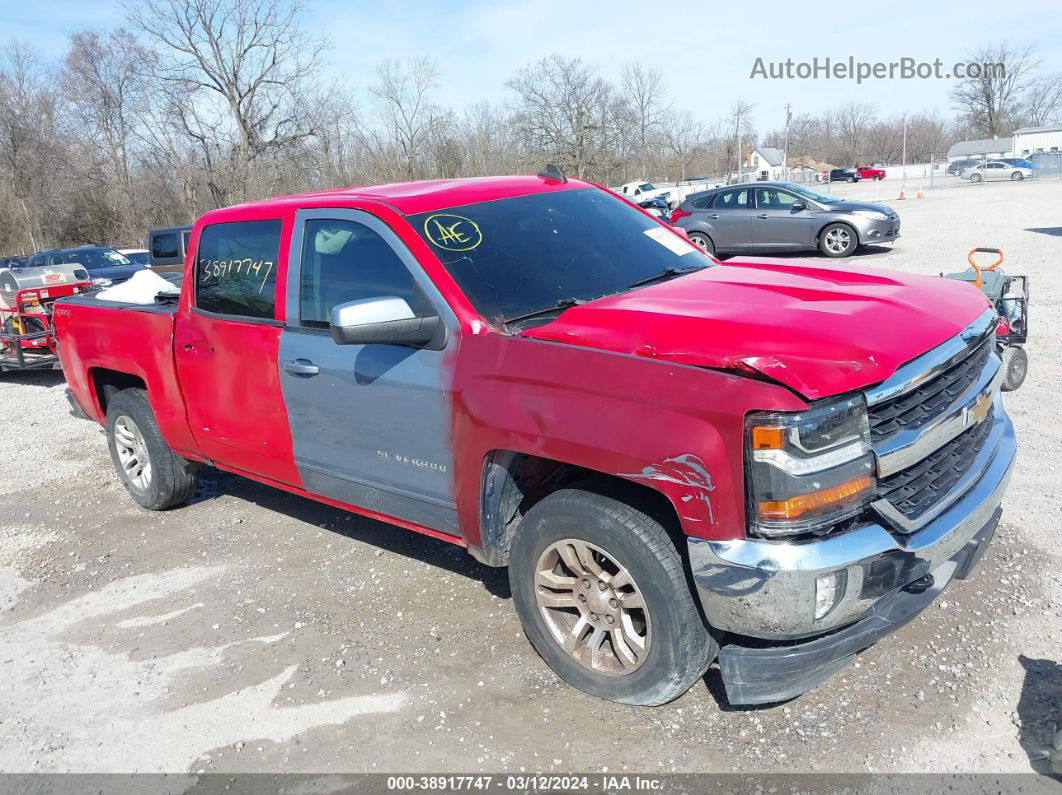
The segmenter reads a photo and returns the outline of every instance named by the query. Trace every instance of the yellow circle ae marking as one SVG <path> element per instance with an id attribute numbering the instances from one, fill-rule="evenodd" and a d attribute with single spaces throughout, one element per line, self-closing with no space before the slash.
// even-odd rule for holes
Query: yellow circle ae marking
<path id="1" fill-rule="evenodd" d="M 479 246 L 483 239 L 481 230 L 475 222 L 463 216 L 447 213 L 440 213 L 429 216 L 424 223 L 424 233 L 430 242 L 441 249 L 458 252 L 469 251 Z"/>

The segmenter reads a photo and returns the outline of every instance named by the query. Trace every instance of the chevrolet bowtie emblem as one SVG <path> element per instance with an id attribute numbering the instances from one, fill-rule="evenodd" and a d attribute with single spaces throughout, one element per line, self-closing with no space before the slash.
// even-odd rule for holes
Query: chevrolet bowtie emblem
<path id="1" fill-rule="evenodd" d="M 983 392 L 972 405 L 963 407 L 962 412 L 962 423 L 964 428 L 967 428 L 978 423 L 987 418 L 992 404 L 991 392 Z"/>

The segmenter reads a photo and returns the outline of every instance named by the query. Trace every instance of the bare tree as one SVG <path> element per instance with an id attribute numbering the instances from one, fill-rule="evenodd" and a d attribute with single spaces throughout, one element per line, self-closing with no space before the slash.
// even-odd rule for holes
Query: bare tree
<path id="1" fill-rule="evenodd" d="M 523 68 L 505 85 L 517 95 L 518 103 L 513 119 L 527 150 L 552 160 L 579 177 L 597 176 L 607 172 L 610 163 L 609 148 L 616 138 L 617 105 L 612 88 L 578 58 L 568 59 L 554 53 L 535 64 Z"/>
<path id="2" fill-rule="evenodd" d="M 313 133 L 301 108 L 311 79 L 318 73 L 324 44 L 307 36 L 297 25 L 297 15 L 303 8 L 301 0 L 126 0 L 124 7 L 129 23 L 158 48 L 161 56 L 152 73 L 182 97 L 180 123 L 191 138 L 201 144 L 225 142 L 231 132 L 230 171 L 227 187 L 219 189 L 219 201 L 247 196 L 251 164 L 266 153 L 294 144 Z"/>
<path id="3" fill-rule="evenodd" d="M 670 112 L 664 120 L 663 129 L 668 148 L 674 154 L 678 168 L 678 179 L 685 180 L 689 175 L 688 170 L 694 158 L 705 147 L 708 136 L 705 126 L 688 110 Z"/>
<path id="4" fill-rule="evenodd" d="M 0 243 L 5 249 L 35 250 L 51 236 L 56 222 L 65 210 L 59 202 L 63 188 L 63 172 L 71 164 L 65 155 L 66 143 L 57 123 L 60 105 L 54 74 L 36 51 L 24 45 L 13 43 L 0 52 L 0 174 L 7 189 L 0 195 L 0 199 L 8 204 L 4 213 L 6 224 L 0 223 Z"/>
<path id="5" fill-rule="evenodd" d="M 134 234 L 136 227 L 135 198 L 136 192 L 132 172 L 131 140 L 139 126 L 140 112 L 149 99 L 144 76 L 153 58 L 126 29 L 119 28 L 106 35 L 91 31 L 72 34 L 61 81 L 67 101 L 76 114 L 79 134 L 88 136 L 102 161 L 108 178 L 104 186 L 112 196 L 120 217 L 120 233 L 125 236 Z"/>
<path id="6" fill-rule="evenodd" d="M 955 107 L 974 130 L 987 137 L 995 137 L 1008 134 L 1019 112 L 1024 92 L 1028 89 L 1038 64 L 1032 46 L 1017 46 L 1004 42 L 986 44 L 969 53 L 966 67 L 971 74 L 956 85 L 951 94 Z"/>
<path id="7" fill-rule="evenodd" d="M 1021 110 L 1022 123 L 1031 126 L 1042 126 L 1062 121 L 1062 73 L 1055 73 L 1039 76 L 1032 81 L 1027 90 Z"/>
<path id="8" fill-rule="evenodd" d="M 620 88 L 625 112 L 629 117 L 633 128 L 635 148 L 640 168 L 639 178 L 646 179 L 650 171 L 649 155 L 651 145 L 661 138 L 664 122 L 670 107 L 667 101 L 667 91 L 661 70 L 651 66 L 647 67 L 637 60 L 626 64 L 622 67 Z"/>
<path id="9" fill-rule="evenodd" d="M 433 124 L 433 114 L 438 115 L 431 102 L 431 92 L 437 87 L 438 71 L 435 61 L 425 58 L 407 61 L 392 59 L 382 61 L 377 68 L 377 82 L 370 90 L 377 101 L 380 117 L 401 157 L 406 180 L 416 178 L 420 169 L 419 154 Z"/>

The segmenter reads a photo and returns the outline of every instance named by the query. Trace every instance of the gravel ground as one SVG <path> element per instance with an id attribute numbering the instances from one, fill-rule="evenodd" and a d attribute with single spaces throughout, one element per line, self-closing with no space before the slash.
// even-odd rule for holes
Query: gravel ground
<path id="1" fill-rule="evenodd" d="M 222 474 L 207 474 L 192 505 L 166 513 L 142 512 L 116 483 L 100 430 L 67 414 L 60 374 L 0 375 L 0 719 L 0 772 L 553 771 L 667 772 L 792 771 L 1046 772 L 1062 687 L 1059 556 L 1062 426 L 1058 400 L 1062 294 L 1056 269 L 1062 264 L 1062 183 L 1026 183 L 940 189 L 896 204 L 905 223 L 899 243 L 854 257 L 853 262 L 925 273 L 958 270 L 973 245 L 1002 246 L 1009 268 L 1033 278 L 1031 373 L 1023 389 L 1005 397 L 1019 432 L 1019 462 L 996 541 L 974 576 L 953 586 L 919 619 L 860 655 L 856 663 L 809 694 L 784 704 L 754 709 L 728 708 L 713 673 L 679 701 L 653 710 L 596 701 L 559 682 L 528 646 L 515 616 L 504 573 L 481 566 L 457 548 Z M 837 186 L 836 191 L 862 198 L 895 195 L 896 184 Z"/>

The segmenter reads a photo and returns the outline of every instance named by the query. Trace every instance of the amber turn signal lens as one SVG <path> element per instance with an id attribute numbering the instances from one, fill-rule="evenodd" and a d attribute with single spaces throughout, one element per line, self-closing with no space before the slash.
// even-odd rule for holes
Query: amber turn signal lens
<path id="1" fill-rule="evenodd" d="M 778 450 L 783 449 L 785 440 L 785 429 L 780 426 L 765 426 L 756 426 L 751 429 L 751 444 L 753 450 Z"/>
<path id="2" fill-rule="evenodd" d="M 758 506 L 761 519 L 796 519 L 812 511 L 833 506 L 834 504 L 846 501 L 873 487 L 870 475 L 864 475 L 826 489 L 798 496 L 782 501 L 761 501 Z"/>

